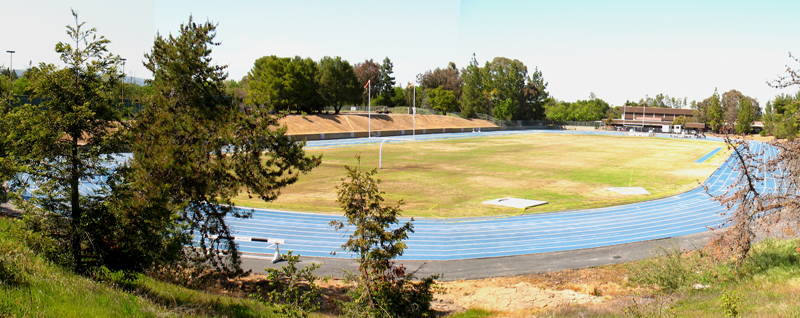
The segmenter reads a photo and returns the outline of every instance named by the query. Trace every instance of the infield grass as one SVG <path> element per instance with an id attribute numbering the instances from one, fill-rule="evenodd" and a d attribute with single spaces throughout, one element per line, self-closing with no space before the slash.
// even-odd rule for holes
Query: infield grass
<path id="1" fill-rule="evenodd" d="M 387 204 L 403 199 L 403 216 L 432 217 L 445 218 L 543 212 L 602 207 L 649 200 L 684 192 L 696 187 L 709 176 L 728 155 L 727 151 L 721 151 L 702 164 L 694 161 L 716 148 L 725 146 L 721 142 L 618 136 L 531 133 L 515 135 L 443 140 L 385 143 L 383 149 L 383 167 L 377 175 Z M 336 188 L 345 174 L 344 165 L 358 165 L 354 154 L 360 154 L 362 167 L 371 169 L 378 166 L 379 145 L 319 149 L 307 148 L 307 154 L 323 155 L 322 164 L 307 175 L 301 176 L 298 182 L 284 189 L 276 201 L 268 203 L 241 194 L 236 200 L 236 205 L 296 211 L 339 213 Z M 547 201 L 546 205 L 523 210 L 483 204 L 480 202 L 503 197 L 511 197 Z M 644 187 L 651 195 L 622 195 L 603 189 L 609 187 Z"/>

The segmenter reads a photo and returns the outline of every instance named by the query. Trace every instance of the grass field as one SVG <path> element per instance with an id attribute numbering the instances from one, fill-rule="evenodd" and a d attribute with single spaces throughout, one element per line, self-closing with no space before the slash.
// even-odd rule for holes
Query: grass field
<path id="1" fill-rule="evenodd" d="M 721 142 L 635 137 L 559 134 L 523 134 L 505 136 L 416 142 L 388 143 L 383 146 L 383 168 L 377 173 L 388 203 L 404 199 L 403 215 L 444 218 L 522 213 L 519 209 L 487 205 L 480 202 L 503 197 L 512 197 L 548 201 L 546 205 L 529 209 L 524 212 L 558 211 L 608 206 L 649 200 L 684 192 L 693 188 L 708 177 L 728 155 L 724 150 L 702 164 L 693 162 L 717 147 L 725 147 Z M 295 184 L 287 187 L 276 201 L 268 203 L 242 195 L 237 198 L 236 205 L 297 211 L 339 213 L 335 190 L 345 173 L 344 165 L 357 165 L 354 154 L 362 154 L 362 166 L 369 168 L 378 167 L 378 145 L 307 150 L 308 154 L 323 155 L 322 164 Z M 603 189 L 607 187 L 629 187 L 645 187 L 652 195 L 622 195 Z"/>

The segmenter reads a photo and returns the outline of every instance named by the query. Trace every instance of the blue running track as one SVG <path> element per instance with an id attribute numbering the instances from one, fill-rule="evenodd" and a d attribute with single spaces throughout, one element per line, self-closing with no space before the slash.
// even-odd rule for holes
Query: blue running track
<path id="1" fill-rule="evenodd" d="M 732 170 L 732 157 L 725 162 L 698 188 L 678 195 L 634 204 L 594 209 L 512 216 L 452 219 L 447 220 L 419 218 L 414 221 L 414 231 L 406 242 L 408 247 L 400 260 L 451 260 L 507 256 L 590 248 L 694 234 L 722 224 L 723 219 L 719 214 L 725 210 L 706 193 L 703 186 L 707 186 L 713 195 L 722 194 L 735 180 L 739 173 Z M 275 251 L 268 243 L 252 241 L 248 238 L 269 238 L 287 240 L 280 248 L 305 256 L 348 258 L 353 256 L 340 250 L 341 245 L 348 239 L 349 231 L 335 231 L 327 224 L 334 219 L 345 222 L 344 218 L 337 215 L 253 209 L 253 218 L 239 219 L 231 217 L 226 220 L 233 229 L 241 251 L 247 254 L 271 254 Z M 589 132 L 550 130 L 520 130 L 512 131 L 419 135 L 413 141 L 410 136 L 311 141 L 306 144 L 310 148 L 346 147 L 385 142 L 417 142 L 435 139 L 470 138 L 516 134 L 536 134 L 540 133 L 622 135 L 622 132 Z M 92 193 L 104 186 L 104 177 L 93 180 L 85 180 L 81 187 L 82 194 Z M 763 156 L 773 157 L 776 150 L 764 143 L 750 142 L 755 151 L 763 151 Z M 775 188 L 774 181 L 770 180 L 760 185 L 762 192 Z M 131 154 L 119 154 L 114 161 L 124 162 Z M 717 150 L 697 161 L 702 162 L 714 155 Z"/>
<path id="2" fill-rule="evenodd" d="M 721 225 L 723 208 L 701 187 L 678 195 L 645 202 L 604 208 L 502 217 L 468 218 L 447 220 L 419 218 L 414 221 L 414 231 L 406 242 L 408 247 L 399 260 L 451 260 L 518 255 L 599 247 L 693 234 Z M 348 239 L 349 231 L 334 231 L 328 224 L 333 218 L 346 223 L 344 218 L 336 215 L 253 209 L 253 217 L 249 219 L 227 219 L 228 223 L 243 240 L 239 241 L 240 250 L 245 253 L 270 254 L 275 251 L 265 243 L 248 241 L 247 237 L 286 239 L 281 248 L 304 256 L 350 258 L 350 254 L 342 252 L 339 248 Z M 567 133 L 617 135 L 622 133 L 559 131 L 500 131 L 496 132 L 425 135 L 415 137 L 417 141 L 433 139 L 478 137 L 525 133 Z M 732 184 L 738 174 L 731 169 L 732 156 L 704 183 L 714 195 L 724 193 L 726 187 Z M 384 138 L 355 139 L 308 142 L 307 147 L 342 147 L 382 142 Z M 766 156 L 774 155 L 775 150 L 762 143 L 752 142 L 757 151 L 764 150 Z M 393 142 L 409 142 L 410 135 L 399 138 L 389 138 Z M 775 187 L 769 183 L 760 185 L 765 189 Z"/>

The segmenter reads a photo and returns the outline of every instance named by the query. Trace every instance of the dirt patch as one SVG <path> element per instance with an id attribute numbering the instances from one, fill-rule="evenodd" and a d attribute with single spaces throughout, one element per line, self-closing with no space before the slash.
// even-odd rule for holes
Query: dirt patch
<path id="1" fill-rule="evenodd" d="M 497 311 L 514 311 L 544 308 L 553 308 L 570 304 L 578 304 L 583 305 L 591 303 L 598 303 L 602 301 L 602 297 L 584 294 L 571 290 L 555 290 L 538 287 L 526 282 L 519 282 L 515 284 L 504 285 L 479 284 L 469 281 L 449 282 L 442 285 L 449 290 L 446 294 L 437 295 L 436 299 L 445 304 L 454 304 L 463 308 L 482 308 Z"/>

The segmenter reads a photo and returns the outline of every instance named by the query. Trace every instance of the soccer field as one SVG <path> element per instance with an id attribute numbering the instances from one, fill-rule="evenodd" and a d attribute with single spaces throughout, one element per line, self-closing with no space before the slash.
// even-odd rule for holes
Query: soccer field
<path id="1" fill-rule="evenodd" d="M 529 213 L 602 207 L 649 200 L 688 191 L 707 178 L 727 156 L 727 152 L 721 151 L 704 163 L 694 163 L 697 159 L 717 148 L 725 146 L 719 142 L 658 138 L 565 134 L 532 134 L 445 140 L 385 143 L 383 147 L 383 167 L 377 175 L 387 204 L 403 199 L 403 216 L 439 217 L 444 218 L 512 214 L 524 212 L 518 209 L 482 204 L 486 200 L 509 197 L 548 201 L 547 205 L 526 209 Z M 378 167 L 379 144 L 321 149 L 308 148 L 307 153 L 315 155 L 323 154 L 321 166 L 301 177 L 297 183 L 284 189 L 276 201 L 268 203 L 242 195 L 235 201 L 237 205 L 295 211 L 339 213 L 336 189 L 345 173 L 344 165 L 357 165 L 354 154 L 361 154 L 364 168 Z M 644 187 L 651 195 L 623 195 L 603 189 L 609 187 Z"/>

